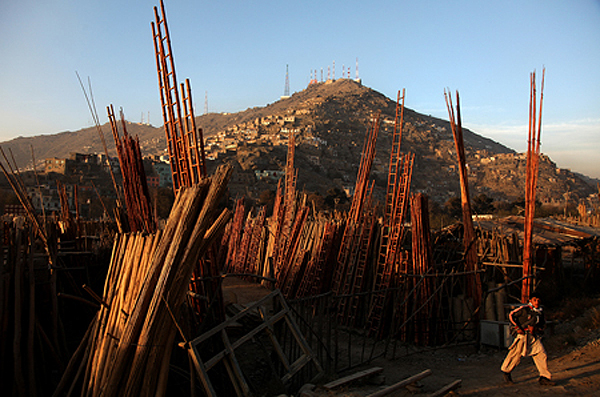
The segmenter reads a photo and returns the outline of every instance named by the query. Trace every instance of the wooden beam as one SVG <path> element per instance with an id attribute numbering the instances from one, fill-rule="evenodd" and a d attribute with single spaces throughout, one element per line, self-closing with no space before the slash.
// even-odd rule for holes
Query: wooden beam
<path id="1" fill-rule="evenodd" d="M 367 377 L 383 372 L 383 367 L 374 367 L 372 368 L 355 373 L 328 383 L 323 386 L 325 389 L 330 390 L 349 383 Z"/>
<path id="2" fill-rule="evenodd" d="M 397 390 L 415 382 L 428 376 L 432 374 L 432 370 L 428 369 L 418 374 L 397 383 L 368 396 L 369 397 L 380 397 L 388 395 Z"/>
<path id="3" fill-rule="evenodd" d="M 447 385 L 435 392 L 427 396 L 430 397 L 440 397 L 445 395 L 451 391 L 452 391 L 460 387 L 463 381 L 459 379 Z"/>

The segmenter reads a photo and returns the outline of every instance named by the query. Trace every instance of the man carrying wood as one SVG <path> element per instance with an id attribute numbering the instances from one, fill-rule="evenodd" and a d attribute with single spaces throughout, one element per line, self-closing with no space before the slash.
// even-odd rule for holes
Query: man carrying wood
<path id="1" fill-rule="evenodd" d="M 519 307 L 510 312 L 509 319 L 514 328 L 515 338 L 501 367 L 505 383 L 513 384 L 511 372 L 519 363 L 522 357 L 531 356 L 539 372 L 540 376 L 539 381 L 540 385 L 552 386 L 556 384 L 551 379 L 551 375 L 547 367 L 547 355 L 541 340 L 545 324 L 545 320 L 541 305 L 541 300 L 539 294 L 535 292 L 531 294 L 528 304 Z"/>

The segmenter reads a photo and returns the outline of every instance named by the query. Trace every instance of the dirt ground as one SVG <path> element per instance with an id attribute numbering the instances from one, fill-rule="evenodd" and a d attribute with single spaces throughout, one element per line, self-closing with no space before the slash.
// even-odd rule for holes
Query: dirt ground
<path id="1" fill-rule="evenodd" d="M 447 395 L 464 396 L 600 396 L 600 298 L 589 298 L 585 311 L 569 318 L 558 319 L 552 333 L 543 339 L 548 355 L 548 366 L 556 386 L 540 386 L 538 382 L 539 375 L 530 357 L 524 357 L 512 375 L 515 384 L 505 385 L 499 368 L 508 350 L 483 346 L 478 349 L 473 345 L 441 349 L 410 355 L 394 360 L 379 359 L 367 365 L 339 375 L 340 378 L 372 367 L 383 367 L 382 375 L 347 385 L 333 391 L 326 390 L 318 383 L 313 391 L 313 395 L 320 397 L 336 397 L 343 396 L 354 397 L 367 396 L 428 369 L 432 371 L 431 375 L 418 382 L 417 387 L 403 388 L 393 392 L 390 396 L 428 395 L 459 379 L 463 381 L 460 387 Z M 225 297 L 244 305 L 258 299 L 269 290 L 247 289 L 237 280 L 227 280 L 224 286 Z"/>
<path id="2" fill-rule="evenodd" d="M 498 349 L 488 349 L 477 352 L 474 348 L 468 349 L 455 349 L 414 355 L 392 362 L 380 359 L 370 365 L 383 367 L 384 384 L 375 385 L 367 380 L 360 385 L 356 384 L 331 392 L 318 387 L 314 390 L 318 396 L 367 396 L 428 369 L 432 371 L 431 375 L 418 382 L 418 387 L 411 390 L 404 388 L 397 391 L 392 396 L 428 395 L 436 391 L 458 379 L 462 380 L 461 387 L 449 394 L 460 396 L 559 396 L 567 395 L 578 396 L 600 396 L 600 341 L 597 340 L 587 345 L 568 352 L 557 353 L 549 352 L 549 367 L 557 386 L 540 386 L 538 382 L 538 374 L 531 358 L 524 358 L 519 366 L 513 372 L 514 385 L 504 385 L 501 374 L 500 367 L 506 352 Z"/>
<path id="3" fill-rule="evenodd" d="M 483 346 L 478 350 L 474 346 L 456 347 L 411 355 L 395 361 L 378 360 L 360 370 L 378 366 L 384 368 L 383 374 L 384 378 L 377 378 L 331 392 L 318 387 L 313 391 L 319 396 L 346 396 L 350 397 L 367 396 L 428 369 L 432 371 L 431 375 L 418 382 L 418 388 L 402 388 L 390 396 L 428 395 L 459 379 L 463 381 L 461 387 L 447 395 L 465 396 L 600 396 L 600 300 L 595 299 L 594 304 L 583 313 L 575 318 L 557 323 L 551 335 L 545 336 L 544 342 L 548 355 L 548 366 L 556 386 L 540 386 L 538 382 L 539 375 L 531 357 L 524 357 L 512 374 L 514 385 L 504 384 L 500 367 L 508 350 Z M 384 383 L 376 386 L 375 381 L 380 382 L 384 379 Z"/>

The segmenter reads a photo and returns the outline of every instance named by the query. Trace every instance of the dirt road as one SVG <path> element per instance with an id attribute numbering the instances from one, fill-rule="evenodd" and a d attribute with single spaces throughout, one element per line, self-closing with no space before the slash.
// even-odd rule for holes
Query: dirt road
<path id="1" fill-rule="evenodd" d="M 441 350 L 434 352 L 414 355 L 392 362 L 381 360 L 374 362 L 371 366 L 379 366 L 384 368 L 383 374 L 385 378 L 384 384 L 376 385 L 369 381 L 332 392 L 316 389 L 316 394 L 320 396 L 366 396 L 427 369 L 432 370 L 432 375 L 420 381 L 417 388 L 408 389 L 404 388 L 390 395 L 396 396 L 427 395 L 436 391 L 458 379 L 462 379 L 462 386 L 450 395 L 469 396 L 600 396 L 600 338 L 582 347 L 569 351 L 565 350 L 560 353 L 549 352 L 549 367 L 557 386 L 540 386 L 538 382 L 539 376 L 531 358 L 524 358 L 518 367 L 513 372 L 514 385 L 504 385 L 500 369 L 506 351 L 487 349 L 477 352 L 466 349 Z"/>
<path id="2" fill-rule="evenodd" d="M 419 388 L 403 388 L 390 396 L 428 395 L 459 379 L 463 381 L 461 387 L 448 395 L 463 396 L 593 396 L 600 396 L 600 314 L 597 299 L 595 305 L 591 307 L 582 315 L 558 325 L 553 334 L 545 337 L 544 344 L 548 353 L 548 367 L 557 386 L 540 386 L 538 382 L 539 375 L 530 357 L 524 358 L 512 374 L 515 384 L 505 385 L 499 368 L 508 350 L 483 346 L 479 351 L 473 346 L 457 347 L 410 355 L 394 361 L 379 360 L 362 369 L 377 366 L 384 368 L 383 378 L 349 386 L 333 393 L 315 388 L 317 396 L 346 396 L 350 397 L 367 396 L 428 369 L 432 371 L 431 375 L 418 383 Z"/>
<path id="3" fill-rule="evenodd" d="M 557 324 L 543 340 L 548 354 L 548 367 L 557 386 L 540 386 L 538 382 L 539 376 L 531 358 L 526 356 L 512 373 L 515 384 L 505 385 L 499 368 L 508 350 L 489 347 L 476 348 L 472 345 L 408 355 L 394 361 L 379 359 L 366 366 L 337 376 L 341 377 L 372 367 L 384 368 L 382 375 L 361 383 L 354 383 L 329 392 L 318 385 L 313 391 L 313 396 L 324 397 L 358 397 L 367 396 L 428 369 L 433 373 L 418 383 L 418 387 L 400 389 L 389 396 L 429 395 L 458 379 L 462 380 L 461 387 L 448 395 L 463 396 L 600 396 L 600 297 L 591 297 L 574 301 L 550 314 L 550 318 Z M 248 287 L 245 282 L 231 278 L 226 280 L 224 291 L 227 300 L 244 304 L 258 299 L 268 293 L 256 285 Z"/>

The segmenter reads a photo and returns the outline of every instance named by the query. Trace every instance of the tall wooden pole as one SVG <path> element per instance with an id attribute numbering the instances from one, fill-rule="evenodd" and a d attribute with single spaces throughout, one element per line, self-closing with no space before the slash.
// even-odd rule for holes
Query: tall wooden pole
<path id="1" fill-rule="evenodd" d="M 525 203 L 524 238 L 523 249 L 523 279 L 521 295 L 521 301 L 526 304 L 532 291 L 532 271 L 534 261 L 533 230 L 533 221 L 535 213 L 535 200 L 538 174 L 541 139 L 541 121 L 545 68 L 542 75 L 542 82 L 540 95 L 539 112 L 539 117 L 536 117 L 536 101 L 537 97 L 536 88 L 536 79 L 535 70 L 530 77 L 530 95 L 529 118 L 527 164 Z"/>
<path id="2" fill-rule="evenodd" d="M 456 148 L 460 180 L 461 194 L 461 201 L 463 217 L 463 226 L 464 230 L 463 241 L 465 253 L 464 252 L 466 271 L 470 272 L 478 270 L 478 259 L 476 245 L 476 240 L 472 218 L 468 185 L 468 178 L 466 166 L 460 109 L 459 95 L 456 91 L 456 116 L 455 114 L 450 93 L 445 93 L 445 97 Z M 475 307 L 479 307 L 482 294 L 482 290 L 481 281 L 477 273 L 468 276 L 468 284 L 467 293 L 473 300 Z"/>

